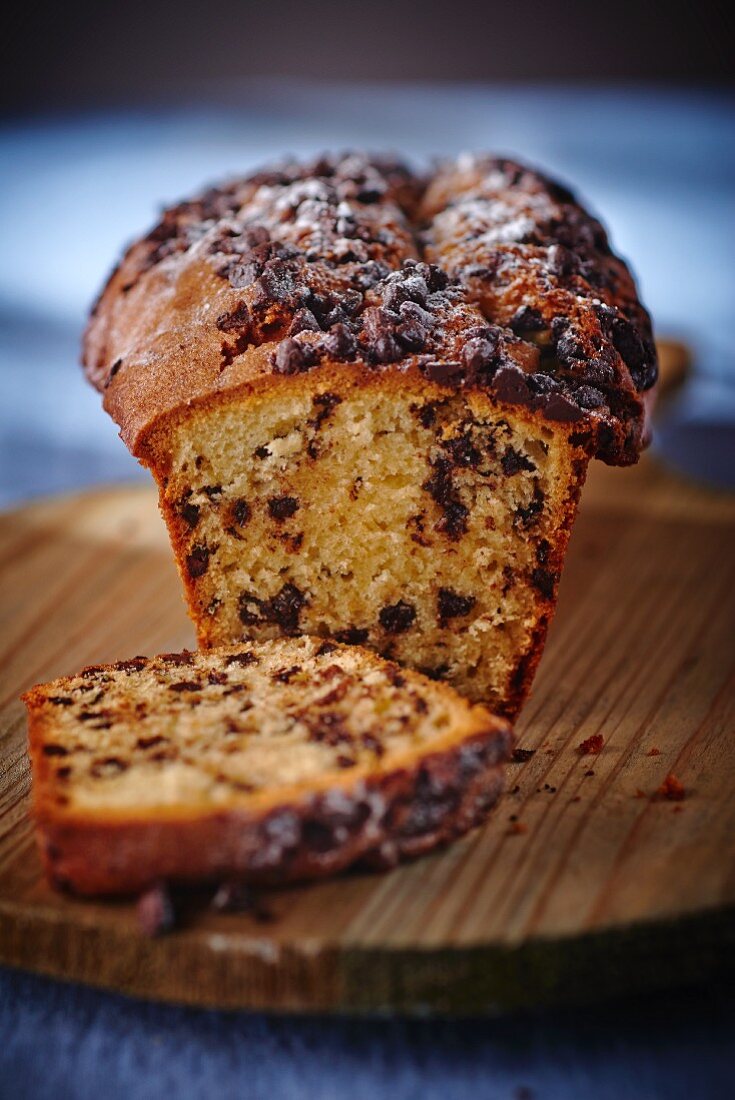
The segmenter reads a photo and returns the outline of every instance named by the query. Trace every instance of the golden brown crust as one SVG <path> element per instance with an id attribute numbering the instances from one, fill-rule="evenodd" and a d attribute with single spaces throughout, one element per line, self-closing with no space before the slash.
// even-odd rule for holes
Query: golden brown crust
<path id="1" fill-rule="evenodd" d="M 347 362 L 380 375 L 416 370 L 430 382 L 485 390 L 507 405 L 524 405 L 550 420 L 574 423 L 580 442 L 609 462 L 633 462 L 644 441 L 642 392 L 654 383 L 656 370 L 649 321 L 626 266 L 611 253 L 603 229 L 558 185 L 509 161 L 483 159 L 441 167 L 428 182 L 402 166 L 351 155 L 301 166 L 292 164 L 221 187 L 167 212 L 159 226 L 130 249 L 103 292 L 85 337 L 84 361 L 91 381 L 105 392 L 105 404 L 133 452 L 146 459 L 145 434 L 167 413 L 240 386 Z"/>
<path id="2" fill-rule="evenodd" d="M 34 780 L 34 809 L 40 847 L 49 876 L 58 885 L 83 894 L 135 893 L 159 879 L 194 882 L 236 875 L 254 882 L 283 882 L 329 875 L 359 860 L 386 867 L 446 842 L 482 821 L 503 789 L 502 764 L 509 756 L 513 738 L 508 724 L 479 707 L 471 707 L 446 685 L 432 683 L 415 673 L 407 672 L 359 648 L 329 643 L 327 660 L 343 651 L 367 671 L 382 669 L 413 689 L 447 701 L 456 717 L 450 732 L 434 738 L 425 749 L 416 748 L 339 774 L 334 771 L 309 781 L 237 797 L 213 806 L 184 802 L 155 808 L 134 810 L 106 805 L 104 809 L 81 808 L 67 799 L 69 787 L 59 775 L 56 711 L 67 708 L 77 678 L 67 678 L 33 688 L 23 697 L 29 712 L 29 734 Z M 142 657 L 110 666 L 95 666 L 79 675 L 98 688 L 112 672 L 134 676 L 151 662 Z M 224 668 L 233 654 L 268 653 L 269 647 L 240 646 L 221 651 Z M 191 677 L 197 655 L 183 654 L 157 658 L 185 668 Z"/>
<path id="3" fill-rule="evenodd" d="M 55 885 L 82 894 L 137 893 L 158 880 L 192 883 L 238 876 L 250 882 L 276 884 L 325 877 L 360 861 L 387 868 L 449 842 L 483 821 L 503 790 L 503 768 L 494 761 L 510 752 L 510 733 L 495 729 L 446 753 L 429 755 L 416 767 L 373 777 L 348 787 L 274 808 L 261 817 L 236 810 L 189 819 L 137 821 L 87 821 L 48 816 L 40 806 L 37 819 L 42 856 L 48 874 Z"/>

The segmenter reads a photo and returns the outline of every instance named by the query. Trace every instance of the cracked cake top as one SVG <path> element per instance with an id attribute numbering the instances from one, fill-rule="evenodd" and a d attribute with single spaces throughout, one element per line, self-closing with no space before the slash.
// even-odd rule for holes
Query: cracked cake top
<path id="1" fill-rule="evenodd" d="M 218 393 L 273 384 L 275 379 L 342 364 L 362 378 L 390 370 L 443 387 L 480 388 L 505 405 L 523 405 L 549 420 L 573 423 L 577 440 L 610 464 L 633 463 L 645 441 L 644 393 L 655 384 L 657 369 L 650 321 L 626 264 L 612 253 L 604 228 L 581 208 L 566 188 L 512 160 L 465 156 L 424 176 L 395 161 L 352 153 L 300 164 L 291 162 L 218 187 L 166 211 L 156 228 L 129 248 L 95 306 L 84 340 L 84 366 L 134 454 L 145 457 L 147 433 L 167 414 Z"/>

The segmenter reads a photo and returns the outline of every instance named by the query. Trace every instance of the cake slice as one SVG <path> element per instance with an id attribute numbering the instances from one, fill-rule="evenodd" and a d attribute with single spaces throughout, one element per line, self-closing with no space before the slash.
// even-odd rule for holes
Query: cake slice
<path id="1" fill-rule="evenodd" d="M 137 893 L 159 880 L 192 883 L 235 876 L 247 882 L 277 883 L 320 877 L 362 860 L 383 867 L 425 852 L 481 823 L 500 794 L 512 737 L 507 723 L 459 697 L 453 690 L 359 648 L 305 637 L 130 660 L 86 669 L 78 675 L 33 688 L 23 697 L 28 708 L 36 823 L 46 867 L 53 883 L 82 894 Z"/>
<path id="2" fill-rule="evenodd" d="M 359 644 L 449 682 L 469 698 L 513 718 L 529 690 L 555 604 L 564 555 L 590 457 L 618 464 L 634 463 L 646 439 L 644 395 L 657 378 L 650 321 L 626 265 L 612 253 L 604 230 L 561 185 L 508 160 L 468 157 L 424 177 L 399 164 L 353 155 L 285 166 L 233 182 L 170 210 L 151 234 L 133 245 L 103 292 L 85 337 L 85 366 L 132 452 L 153 471 L 200 646 L 307 633 Z"/>

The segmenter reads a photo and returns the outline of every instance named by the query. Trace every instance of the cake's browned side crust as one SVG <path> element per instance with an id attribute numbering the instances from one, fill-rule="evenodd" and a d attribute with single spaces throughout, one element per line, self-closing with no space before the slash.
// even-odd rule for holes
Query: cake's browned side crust
<path id="1" fill-rule="evenodd" d="M 163 416 L 213 395 L 347 362 L 369 372 L 402 373 L 410 370 L 447 388 L 481 389 L 503 405 L 522 406 L 549 420 L 574 424 L 578 444 L 612 464 L 633 462 L 645 440 L 644 394 L 655 382 L 656 366 L 650 324 L 626 265 L 611 252 L 603 227 L 581 209 L 567 189 L 507 159 L 471 158 L 442 167 L 427 180 L 396 164 L 352 154 L 301 165 L 291 164 L 226 185 L 166 212 L 161 224 L 129 250 L 100 297 L 85 338 L 84 360 L 90 378 L 105 394 L 105 404 L 134 454 L 152 464 L 146 438 Z"/>
<path id="2" fill-rule="evenodd" d="M 360 861 L 385 869 L 451 841 L 482 822 L 503 791 L 503 767 L 498 761 L 507 759 L 511 734 L 500 726 L 447 752 L 429 755 L 413 768 L 401 769 L 271 809 L 261 817 L 235 809 L 199 817 L 128 822 L 75 820 L 47 813 L 42 802 L 38 805 L 37 819 L 42 855 L 49 878 L 58 887 L 89 895 L 136 893 L 160 879 L 191 884 L 236 876 L 253 883 L 279 884 L 325 877 Z"/>
<path id="3" fill-rule="evenodd" d="M 470 707 L 445 684 L 430 684 L 418 674 L 400 670 L 400 675 L 417 688 L 422 682 L 433 692 L 467 708 L 464 733 L 438 742 L 436 748 L 407 752 L 391 765 L 358 770 L 358 775 L 331 772 L 311 782 L 260 794 L 247 807 L 236 803 L 216 807 L 177 805 L 156 810 L 89 812 L 67 805 L 64 782 L 59 782 L 54 709 L 71 681 L 63 679 L 31 689 L 23 698 L 29 714 L 29 738 L 34 777 L 33 796 L 37 835 L 46 871 L 54 885 L 83 895 L 134 894 L 160 879 L 190 884 L 236 876 L 253 883 L 276 884 L 324 877 L 359 862 L 386 868 L 447 843 L 482 822 L 504 789 L 503 765 L 510 757 L 513 741 L 510 725 L 481 707 Z M 126 670 L 146 661 L 140 659 L 91 668 L 96 684 L 111 671 Z M 372 654 L 349 647 L 362 654 L 368 670 L 379 665 L 399 671 Z M 331 651 L 348 648 L 329 643 Z"/>

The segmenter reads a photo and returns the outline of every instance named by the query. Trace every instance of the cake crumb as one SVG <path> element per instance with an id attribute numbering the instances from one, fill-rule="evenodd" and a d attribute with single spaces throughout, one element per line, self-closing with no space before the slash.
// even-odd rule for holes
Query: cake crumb
<path id="1" fill-rule="evenodd" d="M 137 902 L 136 911 L 140 928 L 147 936 L 156 937 L 171 931 L 176 925 L 176 915 L 170 893 L 165 883 L 160 882 L 155 884 L 141 894 Z"/>
<path id="2" fill-rule="evenodd" d="M 670 801 L 682 801 L 686 795 L 686 791 L 683 785 L 674 773 L 669 772 L 655 794 L 658 798 Z"/>
<path id="3" fill-rule="evenodd" d="M 511 759 L 513 763 L 524 763 L 530 760 L 535 755 L 536 749 L 515 748 Z"/>
<path id="4" fill-rule="evenodd" d="M 594 734 L 582 742 L 578 747 L 579 755 L 596 755 L 600 753 L 604 744 L 604 740 L 602 734 Z"/>

